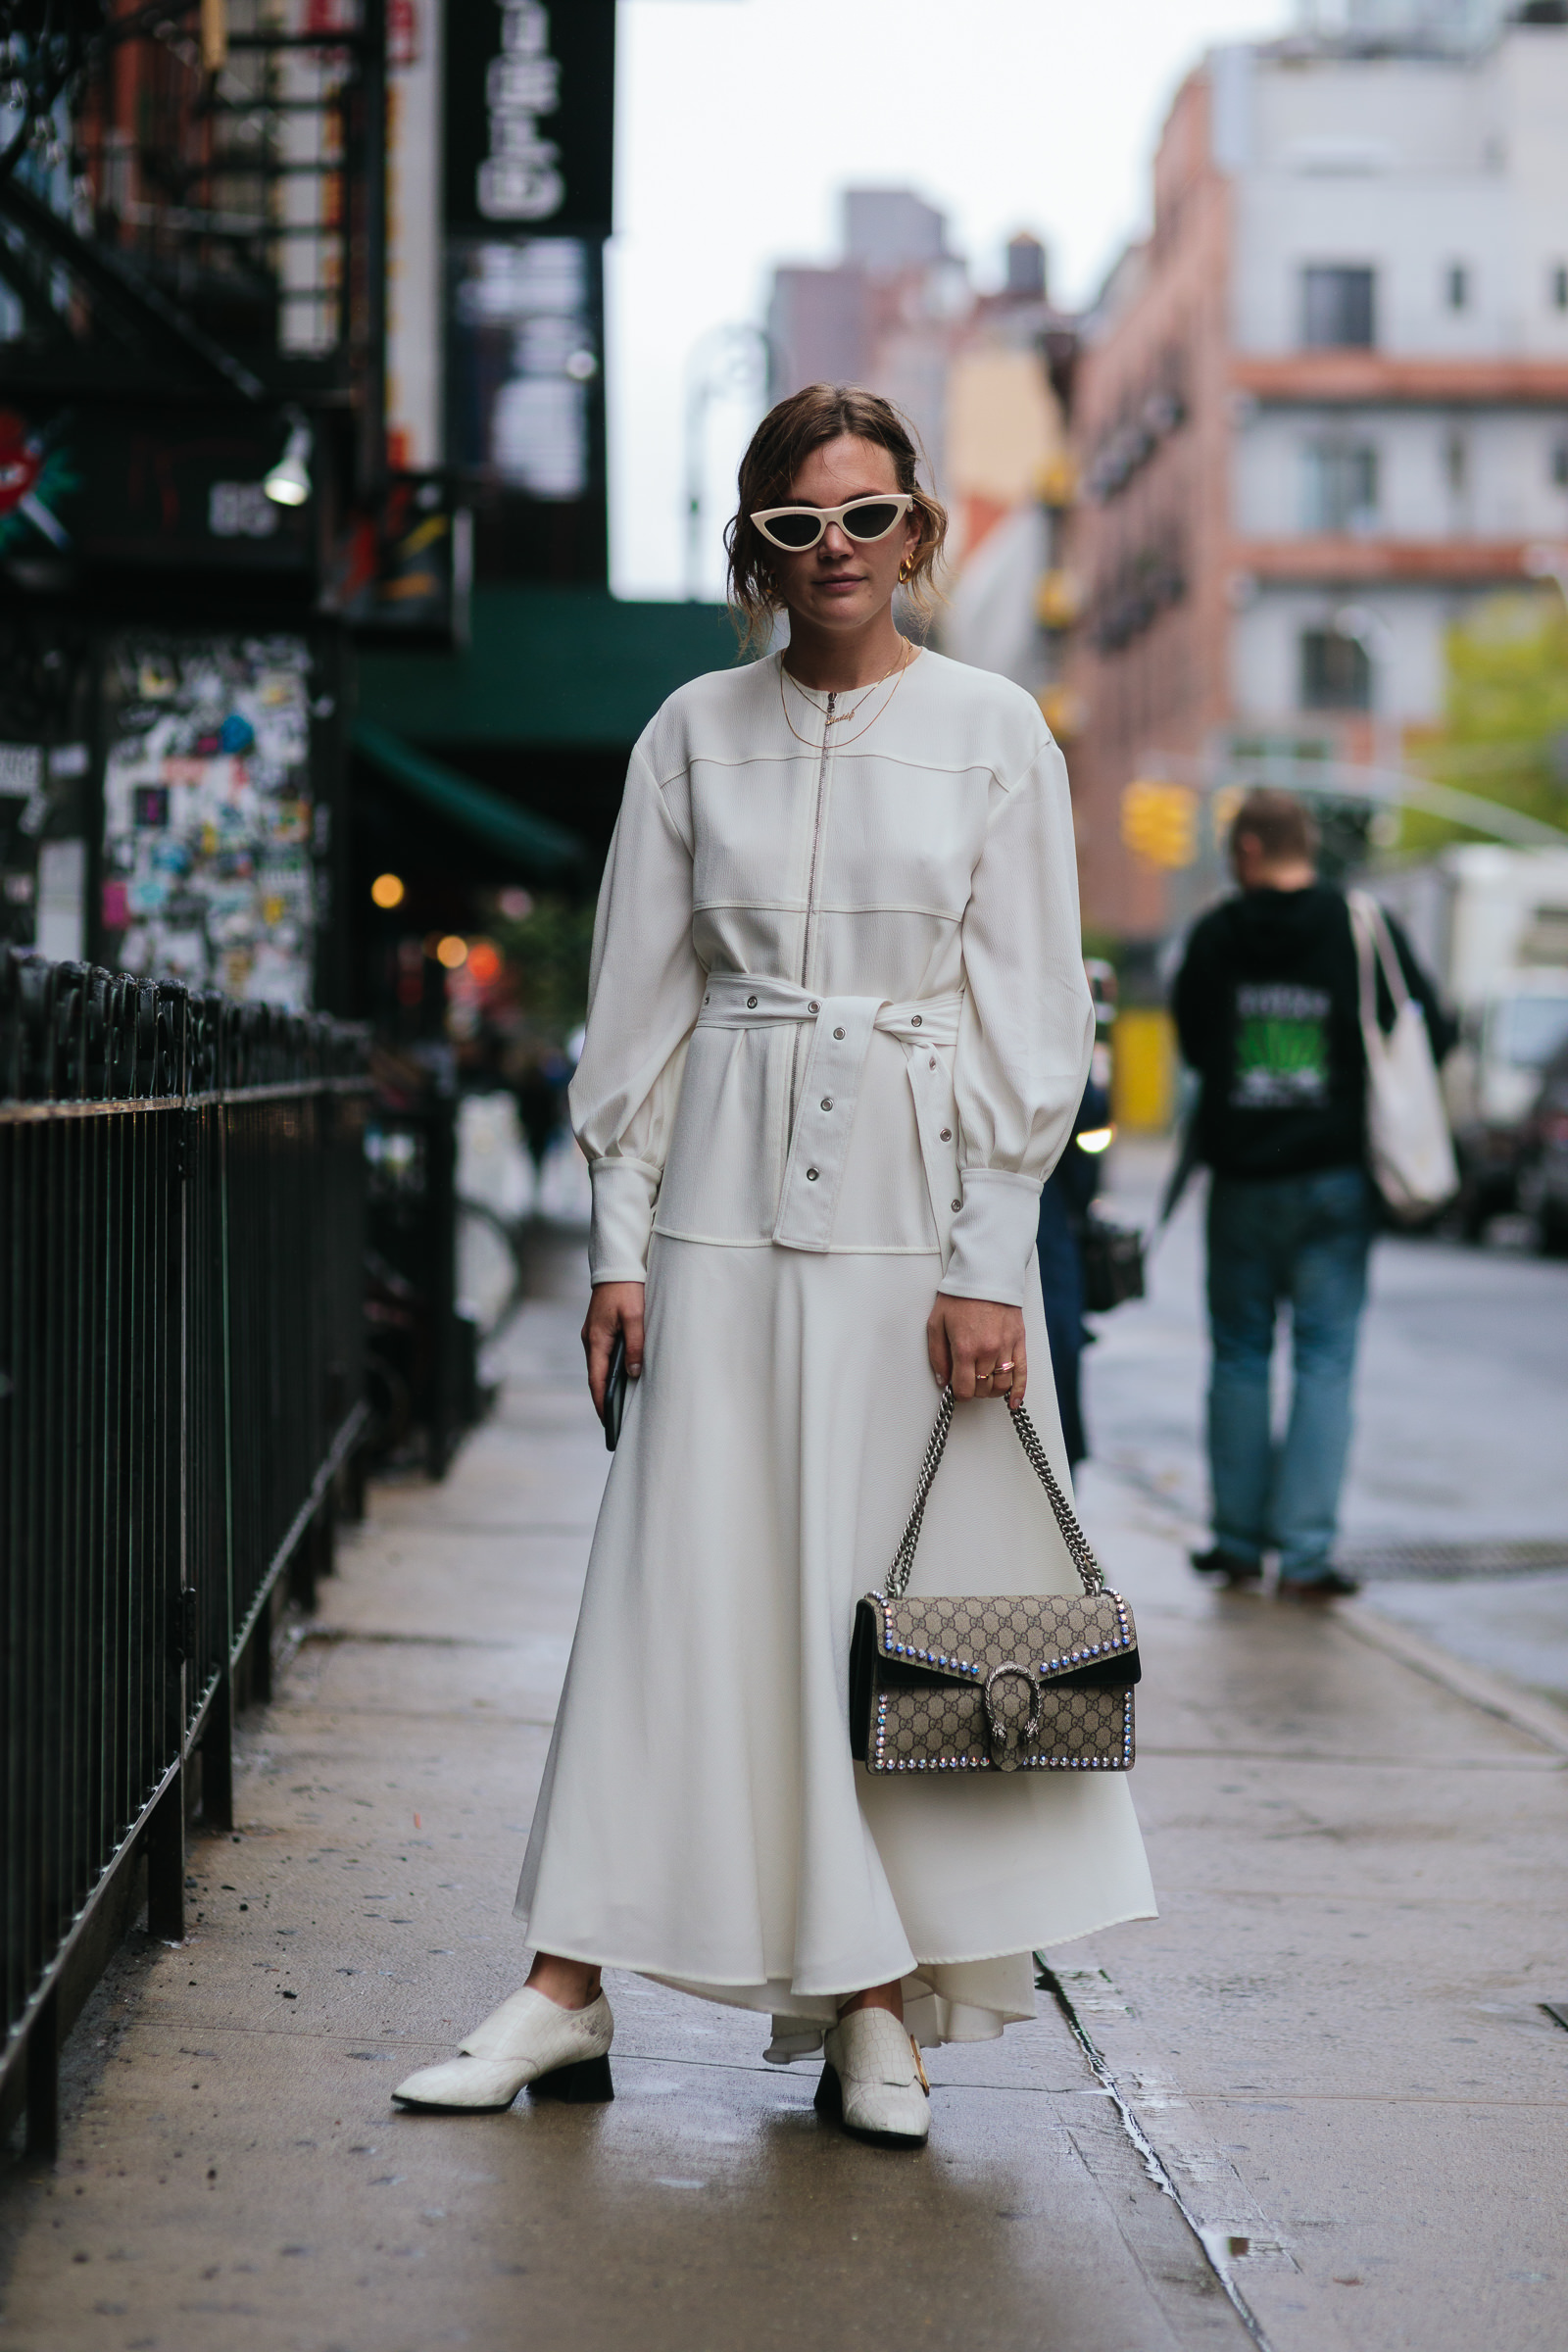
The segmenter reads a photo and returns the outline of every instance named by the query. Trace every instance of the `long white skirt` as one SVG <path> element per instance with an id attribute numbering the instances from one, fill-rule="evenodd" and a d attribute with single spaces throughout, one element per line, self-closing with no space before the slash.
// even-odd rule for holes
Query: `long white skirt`
<path id="1" fill-rule="evenodd" d="M 1034 2012 L 1033 1950 L 1153 1912 L 1152 1888 L 1128 1788 L 1121 1776 L 1023 1775 L 875 1781 L 851 1759 L 848 1732 L 848 1653 L 856 1600 L 882 1582 L 906 1516 L 937 1401 L 923 1336 L 940 1272 L 936 1255 L 835 1255 L 655 1239 L 649 1271 L 646 1371 L 633 1389 L 593 1543 L 579 1621 L 515 1904 L 534 1945 L 562 1956 L 633 1971 L 714 2000 L 774 2013 L 774 2057 L 811 2049 L 849 1992 L 902 1979 L 909 2027 L 923 2043 L 987 2038 Z M 1079 1590 L 1047 1503 L 999 1401 L 960 1405 L 928 1509 L 910 1592 L 1022 1593 Z M 1065 1490 L 1068 1484 L 1034 1265 L 1027 1288 L 1028 1408 Z"/>

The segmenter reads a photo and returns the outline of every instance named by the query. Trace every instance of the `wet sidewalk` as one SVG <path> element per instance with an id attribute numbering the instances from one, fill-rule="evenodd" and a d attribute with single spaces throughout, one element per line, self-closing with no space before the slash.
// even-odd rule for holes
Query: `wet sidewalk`
<path id="1" fill-rule="evenodd" d="M 764 2025 L 614 1977 L 616 2101 L 599 2110 L 543 2104 L 471 2120 L 396 2115 L 387 2092 L 519 1982 L 524 1958 L 509 1914 L 606 1458 L 579 1378 L 577 1258 L 516 1327 L 504 1403 L 441 1487 L 382 1486 L 270 1709 L 248 1728 L 234 1835 L 195 1845 L 187 1944 L 127 1948 L 72 2037 L 59 2167 L 7 2180 L 5 2344 L 32 2352 L 425 2352 L 428 2346 L 571 2346 L 574 2352 L 831 2352 L 915 2343 L 950 2352 L 1145 2352 L 1266 2342 L 1277 2352 L 1557 2346 L 1563 2337 L 1568 2233 L 1557 2189 L 1568 2119 L 1568 2036 L 1538 2004 L 1568 1992 L 1563 1850 L 1568 1737 L 1479 1705 L 1340 1622 L 1193 1591 L 1169 1508 L 1114 1471 L 1085 1479 L 1091 1530 L 1138 1608 L 1147 1660 L 1135 1788 L 1150 1839 L 1163 1918 L 1056 1953 L 1037 2023 L 990 2045 L 935 2053 L 932 2146 L 914 2157 L 859 2148 L 812 2113 L 815 2067 L 763 2068 Z"/>
<path id="2" fill-rule="evenodd" d="M 572 2346 L 572 2352 L 832 2352 L 906 2343 L 986 2352 L 1156 2352 L 1246 2345 L 1246 2335 L 1175 2203 L 1156 2187 L 1057 2006 L 999 2043 L 936 2055 L 934 2144 L 916 2156 L 864 2149 L 812 2112 L 817 2067 L 764 2068 L 765 2024 L 613 1976 L 615 2102 L 595 2110 L 520 2101 L 511 2115 L 448 2118 L 396 2114 L 387 2093 L 406 2071 L 439 2054 L 521 1980 L 525 1958 L 510 1910 L 607 1457 L 581 1383 L 575 1255 L 561 1298 L 525 1310 L 500 1414 L 467 1445 L 444 1488 L 380 1486 L 270 1709 L 248 1732 L 233 1837 L 198 1843 L 191 1858 L 193 1932 L 183 1948 L 128 1951 L 85 2015 L 68 2053 L 64 2148 L 55 2174 L 11 2183 L 12 2265 L 2 2343 L 35 2352 L 428 2352 L 435 2346 Z"/>

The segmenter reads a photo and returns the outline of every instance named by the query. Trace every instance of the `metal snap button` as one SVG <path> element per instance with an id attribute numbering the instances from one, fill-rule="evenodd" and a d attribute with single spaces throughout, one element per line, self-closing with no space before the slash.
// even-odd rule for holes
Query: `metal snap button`
<path id="1" fill-rule="evenodd" d="M 710 1004 L 710 996 L 705 995 L 704 1002 L 705 1007 Z"/>
<path id="2" fill-rule="evenodd" d="M 916 1014 L 911 1017 L 911 1025 L 917 1027 L 923 1025 L 923 1016 Z"/>
<path id="3" fill-rule="evenodd" d="M 934 1069 L 937 1067 L 937 1059 L 933 1054 L 929 1059 L 929 1066 Z"/>
<path id="4" fill-rule="evenodd" d="M 952 1140 L 952 1130 L 949 1128 L 944 1128 L 940 1133 L 940 1140 L 947 1142 Z"/>
<path id="5" fill-rule="evenodd" d="M 842 1041 L 844 1040 L 846 1033 L 843 1027 L 837 1027 L 833 1033 L 835 1040 Z"/>
<path id="6" fill-rule="evenodd" d="M 758 998 L 754 995 L 748 997 L 747 1002 L 748 1008 L 756 1008 L 758 1004 Z"/>
<path id="7" fill-rule="evenodd" d="M 814 1167 L 809 1167 L 806 1172 L 808 1181 L 816 1181 L 820 1172 Z"/>
<path id="8" fill-rule="evenodd" d="M 819 1002 L 812 1000 L 808 1002 L 808 1009 L 810 1013 L 815 1014 L 819 1012 L 820 1008 Z"/>
<path id="9" fill-rule="evenodd" d="M 951 1206 L 954 1212 L 957 1212 L 961 1206 L 961 1200 L 956 1199 L 952 1201 Z"/>
<path id="10" fill-rule="evenodd" d="M 821 1098 L 820 1107 L 824 1112 L 829 1111 L 834 1107 L 834 1099 L 830 1097 Z"/>

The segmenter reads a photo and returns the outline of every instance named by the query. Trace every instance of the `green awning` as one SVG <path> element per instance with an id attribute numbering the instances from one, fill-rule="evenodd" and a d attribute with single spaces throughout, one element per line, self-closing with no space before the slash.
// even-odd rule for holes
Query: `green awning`
<path id="1" fill-rule="evenodd" d="M 409 740 L 451 748 L 467 743 L 616 753 L 624 757 L 662 702 L 684 682 L 704 672 L 736 666 L 736 635 L 722 605 L 618 601 L 602 589 L 482 584 L 472 592 L 471 644 L 449 653 L 365 647 L 357 661 L 359 708 L 369 718 Z"/>
<path id="2" fill-rule="evenodd" d="M 490 788 L 465 776 L 411 745 L 389 728 L 362 718 L 352 728 L 353 747 L 360 756 L 437 813 L 539 874 L 550 875 L 582 863 L 586 846 L 579 836 L 522 808 Z"/>

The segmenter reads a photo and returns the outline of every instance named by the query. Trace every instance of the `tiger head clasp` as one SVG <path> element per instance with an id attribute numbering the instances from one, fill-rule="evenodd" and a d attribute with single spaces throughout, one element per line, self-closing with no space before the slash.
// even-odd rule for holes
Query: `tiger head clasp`
<path id="1" fill-rule="evenodd" d="M 1015 1769 L 1022 1756 L 1033 1747 L 1040 1726 L 1041 1688 L 1033 1670 L 1017 1662 L 1004 1662 L 990 1671 L 982 1688 L 991 1746 L 998 1751 L 997 1760 L 1002 1769 Z M 995 1687 L 1002 1678 L 1009 1675 L 1023 1678 L 1030 1689 L 1031 1712 L 1018 1738 L 1016 1757 L 1008 1756 L 1009 1726 L 998 1717 L 994 1698 Z"/>

